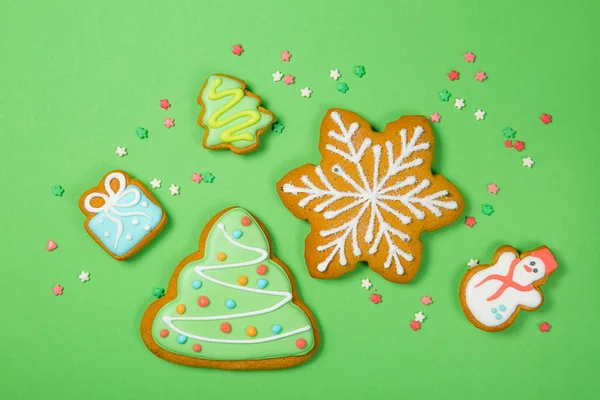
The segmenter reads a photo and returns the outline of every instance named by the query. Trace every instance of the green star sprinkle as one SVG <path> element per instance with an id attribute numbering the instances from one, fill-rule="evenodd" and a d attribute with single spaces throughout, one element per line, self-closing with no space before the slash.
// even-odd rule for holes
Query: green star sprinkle
<path id="1" fill-rule="evenodd" d="M 136 131 L 137 136 L 141 139 L 144 139 L 148 137 L 148 130 L 142 127 L 138 127 Z"/>
<path id="2" fill-rule="evenodd" d="M 484 204 L 482 207 L 482 213 L 487 216 L 489 216 L 494 213 L 494 209 L 493 209 L 492 205 L 488 204 Z"/>
<path id="3" fill-rule="evenodd" d="M 440 92 L 439 93 L 439 97 L 441 101 L 445 101 L 446 102 L 450 100 L 451 94 L 445 89 Z"/>
<path id="4" fill-rule="evenodd" d="M 509 127 L 508 127 L 503 130 L 503 132 L 505 137 L 508 138 L 514 138 L 516 133 L 517 132 L 513 129 Z"/>
<path id="5" fill-rule="evenodd" d="M 205 172 L 207 173 L 202 173 L 202 182 L 209 183 L 213 183 L 214 179 L 215 181 L 215 176 L 209 172 Z"/>
<path id="6" fill-rule="evenodd" d="M 160 298 L 164 296 L 165 294 L 165 289 L 163 288 L 154 288 L 152 293 L 156 298 Z"/>
<path id="7" fill-rule="evenodd" d="M 345 82 L 341 82 L 337 84 L 337 91 L 338 91 L 345 94 L 349 89 L 348 85 Z"/>
<path id="8" fill-rule="evenodd" d="M 361 78 L 366 74 L 365 69 L 365 67 L 361 65 L 354 67 L 354 73 L 360 78 Z"/>
<path id="9" fill-rule="evenodd" d="M 53 195 L 58 197 L 62 197 L 63 193 L 65 192 L 64 188 L 60 185 L 56 185 L 52 187 L 52 191 Z"/>
<path id="10" fill-rule="evenodd" d="M 285 128 L 284 124 L 279 121 L 276 121 L 272 126 L 272 130 L 277 133 L 282 133 Z"/>

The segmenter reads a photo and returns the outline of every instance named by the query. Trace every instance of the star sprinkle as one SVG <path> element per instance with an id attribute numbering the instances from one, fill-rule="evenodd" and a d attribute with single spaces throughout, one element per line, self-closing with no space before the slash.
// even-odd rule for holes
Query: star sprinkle
<path id="1" fill-rule="evenodd" d="M 523 166 L 530 168 L 531 168 L 534 163 L 534 161 L 530 158 L 532 157 L 525 157 L 527 158 L 523 158 L 522 161 Z"/>
<path id="2" fill-rule="evenodd" d="M 341 82 L 337 84 L 337 91 L 342 93 L 345 94 L 349 89 L 348 85 L 345 82 Z"/>
<path id="3" fill-rule="evenodd" d="M 539 325 L 539 328 L 540 332 L 549 332 L 551 325 L 544 321 L 543 323 Z"/>
<path id="4" fill-rule="evenodd" d="M 62 295 L 63 293 L 63 287 L 57 284 L 53 287 L 53 294 L 56 296 Z"/>
<path id="5" fill-rule="evenodd" d="M 169 190 L 172 196 L 177 195 L 179 195 L 179 186 L 172 184 L 171 185 L 169 188 Z"/>
<path id="6" fill-rule="evenodd" d="M 450 81 L 454 81 L 459 79 L 459 72 L 452 70 L 449 74 L 448 72 L 448 76 L 450 80 Z"/>
<path id="7" fill-rule="evenodd" d="M 471 258 L 469 262 L 467 264 L 469 268 L 471 268 L 475 267 L 479 265 L 478 259 L 475 259 Z"/>
<path id="8" fill-rule="evenodd" d="M 522 141 L 515 141 L 514 146 L 514 147 L 518 152 L 522 151 L 525 147 L 525 143 Z"/>
<path id="9" fill-rule="evenodd" d="M 415 321 L 421 323 L 423 322 L 426 317 L 420 310 L 418 313 L 414 314 L 415 316 Z"/>
<path id="10" fill-rule="evenodd" d="M 381 302 L 382 300 L 382 296 L 379 294 L 374 293 L 370 296 L 370 300 L 373 304 L 377 304 Z"/>
<path id="11" fill-rule="evenodd" d="M 301 94 L 301 97 L 306 98 L 310 98 L 311 96 L 312 90 L 307 87 L 304 88 L 300 90 Z"/>
<path id="12" fill-rule="evenodd" d="M 504 141 L 504 144 L 506 148 L 512 148 L 513 146 L 513 141 L 508 139 L 509 140 Z"/>
<path id="13" fill-rule="evenodd" d="M 142 127 L 138 127 L 136 131 L 137 136 L 141 139 L 144 139 L 148 137 L 148 130 Z"/>
<path id="14" fill-rule="evenodd" d="M 191 178 L 193 182 L 200 183 L 202 181 L 202 177 L 200 173 L 193 173 Z"/>
<path id="15" fill-rule="evenodd" d="M 82 270 L 78 277 L 82 283 L 89 281 L 89 272 L 83 271 Z"/>
<path id="16" fill-rule="evenodd" d="M 471 228 L 477 223 L 475 217 L 469 216 L 465 218 L 465 225 Z"/>
<path id="17" fill-rule="evenodd" d="M 451 95 L 448 91 L 444 89 L 445 90 L 440 91 L 438 95 L 439 95 L 440 100 L 446 102 L 450 100 Z"/>
<path id="18" fill-rule="evenodd" d="M 278 133 L 282 133 L 285 128 L 284 124 L 283 123 L 279 121 L 275 121 L 273 124 L 271 129 L 275 132 Z"/>
<path id="19" fill-rule="evenodd" d="M 475 80 L 480 81 L 478 82 L 483 82 L 483 80 L 487 79 L 486 73 L 482 71 L 480 72 L 476 72 L 475 76 Z"/>
<path id="20" fill-rule="evenodd" d="M 490 193 L 496 195 L 499 189 L 499 187 L 494 183 L 492 183 L 487 185 L 488 191 Z"/>
<path id="21" fill-rule="evenodd" d="M 466 62 L 473 63 L 475 59 L 475 55 L 471 52 L 470 51 L 463 55 L 463 56 Z"/>
<path id="22" fill-rule="evenodd" d="M 420 301 L 421 301 L 421 303 L 427 306 L 428 305 L 432 304 L 432 300 L 430 296 L 423 296 Z"/>
<path id="23" fill-rule="evenodd" d="M 409 326 L 410 326 L 413 331 L 417 331 L 417 330 L 421 329 L 421 323 L 418 321 L 412 321 Z"/>
<path id="24" fill-rule="evenodd" d="M 516 132 L 515 130 L 509 127 L 508 127 L 503 130 L 504 137 L 512 139 L 515 136 Z"/>
<path id="25" fill-rule="evenodd" d="M 493 206 L 489 204 L 486 204 L 482 205 L 482 213 L 487 216 L 491 216 L 494 212 Z"/>
<path id="26" fill-rule="evenodd" d="M 203 180 L 203 182 L 208 183 L 213 183 L 215 179 L 215 177 L 212 173 L 208 172 L 202 174 Z"/>
<path id="27" fill-rule="evenodd" d="M 289 74 L 285 76 L 283 80 L 286 85 L 289 85 L 294 83 L 295 76 L 289 75 Z"/>
<path id="28" fill-rule="evenodd" d="M 275 73 L 271 74 L 274 82 L 278 82 L 282 80 L 283 74 L 280 72 L 282 71 L 276 71 Z"/>
<path id="29" fill-rule="evenodd" d="M 163 288 L 154 288 L 152 293 L 156 298 L 160 298 L 164 296 L 165 294 L 165 289 Z"/>
<path id="30" fill-rule="evenodd" d="M 172 118 L 166 118 L 164 122 L 164 126 L 168 129 L 174 126 L 174 119 Z"/>
<path id="31" fill-rule="evenodd" d="M 341 74 L 340 74 L 338 69 L 334 69 L 336 70 L 330 70 L 330 75 L 329 73 L 330 78 L 331 78 L 337 81 L 340 78 Z"/>
<path id="32" fill-rule="evenodd" d="M 118 146 L 115 152 L 119 157 L 122 157 L 128 154 L 126 148 Z"/>
<path id="33" fill-rule="evenodd" d="M 235 45 L 234 45 L 232 49 L 232 53 L 237 56 L 240 56 L 243 51 L 244 51 L 241 45 L 239 44 Z"/>
<path id="34" fill-rule="evenodd" d="M 439 123 L 441 119 L 441 115 L 437 112 L 430 115 L 430 121 L 433 123 Z"/>
<path id="35" fill-rule="evenodd" d="M 164 99 L 160 100 L 160 108 L 165 109 L 163 110 L 168 110 L 171 105 L 167 99 Z"/>
<path id="36" fill-rule="evenodd" d="M 361 65 L 354 67 L 354 74 L 361 78 L 366 74 L 365 69 L 365 67 Z"/>
<path id="37" fill-rule="evenodd" d="M 288 50 L 285 50 L 285 51 L 281 53 L 281 60 L 285 62 L 289 62 L 291 55 Z"/>
<path id="38" fill-rule="evenodd" d="M 461 110 L 465 105 L 464 99 L 460 99 L 458 98 L 456 99 L 455 100 L 454 107 L 455 107 L 459 110 Z"/>
<path id="39" fill-rule="evenodd" d="M 153 189 L 156 189 L 161 187 L 161 183 L 163 183 L 158 178 L 154 178 L 151 182 L 150 180 L 150 184 Z"/>
<path id="40" fill-rule="evenodd" d="M 481 121 L 479 120 L 484 120 L 486 114 L 484 110 L 478 109 L 474 114 L 476 120 Z"/>
<path id="41" fill-rule="evenodd" d="M 52 192 L 54 196 L 58 197 L 62 197 L 65 191 L 63 187 L 60 185 L 54 185 L 52 188 Z"/>
<path id="42" fill-rule="evenodd" d="M 544 125 L 546 125 L 552 122 L 552 116 L 549 114 L 543 113 L 540 118 Z"/>
<path id="43" fill-rule="evenodd" d="M 372 286 L 372 284 L 368 278 L 366 278 L 361 280 L 361 287 L 367 290 Z"/>
<path id="44" fill-rule="evenodd" d="M 46 250 L 50 252 L 51 251 L 55 250 L 58 247 L 56 243 L 52 240 L 48 240 L 46 248 Z"/>

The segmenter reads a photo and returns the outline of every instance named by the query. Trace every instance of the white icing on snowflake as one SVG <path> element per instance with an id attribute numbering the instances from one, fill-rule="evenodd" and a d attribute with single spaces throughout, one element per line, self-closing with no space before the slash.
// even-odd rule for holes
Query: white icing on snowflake
<path id="1" fill-rule="evenodd" d="M 449 194 L 447 190 L 441 190 L 429 195 L 418 197 L 421 192 L 429 187 L 431 183 L 428 179 L 418 181 L 415 175 L 407 175 L 410 169 L 423 164 L 423 160 L 420 156 L 408 161 L 414 154 L 430 148 L 430 142 L 418 142 L 424 131 L 422 126 L 415 127 L 409 140 L 406 129 L 400 130 L 401 152 L 396 158 L 394 151 L 394 143 L 389 140 L 385 142 L 385 151 L 388 162 L 386 171 L 380 174 L 380 162 L 383 149 L 381 145 L 373 145 L 370 138 L 365 138 L 357 149 L 352 140 L 359 127 L 358 122 L 352 122 L 348 127 L 344 124 L 339 113 L 334 111 L 329 115 L 339 128 L 341 133 L 331 130 L 327 135 L 340 144 L 326 144 L 326 150 L 336 154 L 351 162 L 359 178 L 358 182 L 337 163 L 332 166 L 332 173 L 340 177 L 354 189 L 350 191 L 342 191 L 330 182 L 319 164 L 314 170 L 321 183 L 314 184 L 306 174 L 299 178 L 305 186 L 299 187 L 287 182 L 283 187 L 283 191 L 294 195 L 305 194 L 297 204 L 303 208 L 313 201 L 318 202 L 313 209 L 316 213 L 321 213 L 325 219 L 331 220 L 345 213 L 358 211 L 355 216 L 336 226 L 319 232 L 322 237 L 332 239 L 327 243 L 317 247 L 317 251 L 330 251 L 325 259 L 316 268 L 323 273 L 337 255 L 339 263 L 344 267 L 347 263 L 345 249 L 347 241 L 351 240 L 353 255 L 357 257 L 361 256 L 359 240 L 369 244 L 368 254 L 374 254 L 378 252 L 382 240 L 386 241 L 389 248 L 384 268 L 390 268 L 393 261 L 398 275 L 405 274 L 401 258 L 409 262 L 414 259 L 412 254 L 401 249 L 393 238 L 399 238 L 403 243 L 412 240 L 408 234 L 394 227 L 383 218 L 382 209 L 394 216 L 404 225 L 410 224 L 413 217 L 419 220 L 425 219 L 427 213 L 416 206 L 420 206 L 438 218 L 442 216 L 442 209 L 453 210 L 459 208 L 456 201 L 439 199 Z M 361 163 L 364 155 L 370 150 L 373 156 L 373 177 L 368 178 Z M 363 217 L 368 219 L 367 229 L 364 237 L 358 238 L 358 228 Z M 343 199 L 351 202 L 335 209 L 336 202 Z M 396 183 L 388 185 L 388 181 L 393 178 Z M 404 193 L 400 193 L 401 189 L 411 187 Z M 399 205 L 403 206 L 401 211 Z"/>

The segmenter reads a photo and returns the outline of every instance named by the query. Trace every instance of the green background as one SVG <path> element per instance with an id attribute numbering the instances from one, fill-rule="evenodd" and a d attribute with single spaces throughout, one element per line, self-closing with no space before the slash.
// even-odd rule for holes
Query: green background
<path id="1" fill-rule="evenodd" d="M 599 58 L 598 2 L 521 1 L 450 1 L 329 2 L 317 0 L 266 2 L 230 1 L 228 5 L 205 1 L 66 1 L 3 1 L 0 14 L 0 141 L 2 193 L 0 347 L 0 398 L 88 399 L 243 398 L 305 399 L 334 398 L 546 398 L 599 398 L 597 373 L 598 335 L 598 271 L 597 152 L 600 139 L 596 129 Z M 342 107 L 359 113 L 379 129 L 404 114 L 442 113 L 442 122 L 434 125 L 437 141 L 434 168 L 458 186 L 467 201 L 465 215 L 475 215 L 479 223 L 471 230 L 460 221 L 424 238 L 423 266 L 409 285 L 390 284 L 365 267 L 334 281 L 310 279 L 303 261 L 303 240 L 310 226 L 294 218 L 279 201 L 274 184 L 284 173 L 306 162 L 318 162 L 318 129 L 328 107 Z M 248 208 L 269 227 L 276 253 L 294 272 L 300 295 L 315 314 L 322 332 L 321 348 L 308 363 L 286 371 L 236 372 L 188 368 L 158 359 L 145 348 L 137 331 L 143 311 L 152 301 L 152 287 L 165 286 L 178 261 L 196 249 L 199 232 L 210 217 L 231 204 Z M 510 330 L 495 334 L 479 331 L 463 317 L 456 291 L 470 257 L 489 262 L 495 249 L 505 243 L 526 250 L 545 243 L 555 252 L 561 266 L 544 287 L 546 302 L 538 312 L 521 314 Z M 154 192 L 171 217 L 168 225 L 149 247 L 129 262 L 115 262 L 85 233 L 77 198 L 109 170 L 122 168 L 146 183 L 157 176 L 164 186 Z M 243 78 L 286 126 L 283 134 L 265 133 L 259 150 L 247 156 L 202 149 L 196 97 L 205 78 L 216 71 Z M 527 148 L 521 153 L 503 147 L 502 129 L 511 125 Z M 438 100 L 437 92 L 445 88 L 467 102 L 462 112 Z M 374 306 L 359 280 L 368 276 L 384 299 Z M 336 67 L 351 90 L 341 95 L 327 74 Z M 208 171 L 217 177 L 212 185 L 191 182 L 191 173 Z M 272 82 L 271 74 L 277 70 L 297 76 L 295 85 Z M 421 331 L 413 332 L 408 324 L 419 309 L 427 315 Z M 555 122 L 545 127 L 538 119 L 543 111 L 552 114 Z M 141 141 L 134 132 L 139 125 L 149 129 L 149 138 Z M 475 121 L 473 113 L 478 107 L 488 111 L 485 121 Z M 468 65 L 461 56 L 466 50 L 476 53 L 476 62 Z M 231 54 L 232 45 L 241 43 L 246 51 L 239 58 Z M 451 83 L 445 75 L 453 68 L 461 73 L 460 80 Z M 62 199 L 51 194 L 54 183 L 67 189 Z M 485 202 L 497 210 L 490 218 L 479 211 Z M 176 126 L 168 131 L 161 125 L 165 117 L 174 117 Z M 117 145 L 127 147 L 129 154 L 121 159 L 113 153 Z M 475 71 L 485 71 L 489 78 L 481 84 L 473 79 Z M 553 326 L 550 333 L 540 333 L 537 325 L 546 320 Z M 77 277 L 82 269 L 90 272 L 91 280 L 83 285 Z M 367 74 L 360 80 L 351 69 L 364 64 Z M 497 197 L 486 192 L 488 182 L 501 187 Z M 63 296 L 53 297 L 52 287 L 58 283 L 65 287 Z M 290 63 L 280 61 L 280 52 L 287 49 L 293 54 Z M 171 182 L 182 187 L 179 197 L 168 194 Z M 44 250 L 49 238 L 60 246 L 51 254 Z M 520 165 L 526 155 L 536 162 L 531 170 Z M 311 87 L 312 99 L 300 98 L 300 88 Z M 428 294 L 435 302 L 426 308 L 418 300 Z M 158 107 L 163 97 L 173 104 L 167 112 Z"/>

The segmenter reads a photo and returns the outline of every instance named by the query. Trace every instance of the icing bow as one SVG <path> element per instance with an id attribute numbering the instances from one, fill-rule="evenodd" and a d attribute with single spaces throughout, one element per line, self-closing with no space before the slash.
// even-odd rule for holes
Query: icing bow
<path id="1" fill-rule="evenodd" d="M 119 172 L 113 172 L 106 177 L 104 183 L 106 194 L 98 192 L 92 192 L 84 199 L 84 206 L 87 211 L 97 214 L 103 212 L 106 217 L 115 223 L 117 227 L 117 231 L 114 245 L 114 249 L 116 249 L 120 238 L 123 232 L 123 222 L 111 214 L 121 217 L 132 216 L 136 215 L 143 216 L 150 218 L 146 213 L 139 211 L 122 212 L 116 208 L 127 208 L 136 206 L 139 202 L 141 198 L 140 192 L 137 188 L 133 187 L 126 190 L 126 180 L 124 175 Z M 95 207 L 91 205 L 92 198 L 100 198 L 105 202 L 101 207 Z M 117 180 L 119 184 L 117 191 L 113 191 L 110 184 L 113 179 Z M 129 194 L 135 195 L 132 200 L 123 204 L 121 200 Z"/>

